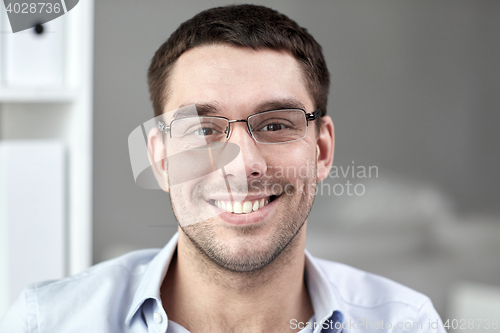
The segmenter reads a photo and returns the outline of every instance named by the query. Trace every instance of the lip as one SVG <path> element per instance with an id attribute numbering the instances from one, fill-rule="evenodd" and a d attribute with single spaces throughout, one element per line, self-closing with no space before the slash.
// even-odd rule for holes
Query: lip
<path id="1" fill-rule="evenodd" d="M 263 207 L 257 210 L 250 213 L 245 213 L 237 214 L 228 212 L 214 206 L 207 202 L 223 221 L 229 224 L 234 225 L 248 225 L 257 224 L 263 221 L 270 213 L 274 208 L 275 203 L 281 198 L 278 195 L 275 199 Z M 264 198 L 261 196 L 254 196 L 255 200 L 259 198 Z"/>

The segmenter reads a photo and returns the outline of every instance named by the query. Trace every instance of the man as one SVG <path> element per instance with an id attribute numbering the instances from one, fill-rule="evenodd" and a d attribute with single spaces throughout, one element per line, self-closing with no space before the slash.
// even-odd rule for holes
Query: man
<path id="1" fill-rule="evenodd" d="M 313 258 L 305 249 L 307 218 L 314 199 L 316 183 L 326 178 L 333 161 L 334 131 L 332 119 L 326 115 L 329 74 L 319 45 L 305 30 L 285 16 L 265 7 L 244 5 L 210 9 L 199 14 L 181 25 L 155 54 L 147 75 L 156 118 L 148 134 L 148 144 L 153 173 L 161 187 L 168 192 L 179 224 L 178 232 L 162 250 L 142 250 L 99 264 L 78 275 L 54 282 L 40 283 L 26 289 L 0 325 L 0 332 L 356 332 L 378 331 L 391 332 L 444 332 L 440 318 L 426 296 L 386 279 L 341 264 Z"/>

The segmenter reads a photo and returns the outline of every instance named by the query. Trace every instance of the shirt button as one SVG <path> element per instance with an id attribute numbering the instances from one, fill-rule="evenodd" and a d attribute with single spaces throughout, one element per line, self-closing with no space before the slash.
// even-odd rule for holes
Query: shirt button
<path id="1" fill-rule="evenodd" d="M 160 323 L 161 323 L 163 319 L 161 314 L 157 312 L 155 312 L 153 316 L 154 317 L 154 321 L 159 324 Z"/>

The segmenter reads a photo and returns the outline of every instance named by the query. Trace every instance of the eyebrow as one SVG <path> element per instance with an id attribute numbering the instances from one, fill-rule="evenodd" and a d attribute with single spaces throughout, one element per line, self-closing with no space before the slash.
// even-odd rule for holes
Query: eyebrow
<path id="1" fill-rule="evenodd" d="M 218 106 L 213 104 L 203 103 L 185 103 L 180 106 L 173 114 L 172 119 L 181 118 L 191 116 L 202 116 L 215 115 L 219 115 L 220 113 Z M 190 107 L 188 106 L 194 106 L 195 108 Z"/>
<path id="2" fill-rule="evenodd" d="M 218 103 L 183 103 L 173 114 L 172 119 L 175 119 L 192 116 L 221 116 L 221 111 Z M 273 100 L 265 101 L 259 104 L 255 108 L 255 113 L 266 111 L 274 110 L 287 109 L 300 109 L 305 110 L 305 106 L 297 100 L 290 98 L 286 98 L 284 99 L 277 99 Z M 194 108 L 188 106 L 195 106 L 196 110 L 196 114 L 194 111 Z"/>
<path id="3" fill-rule="evenodd" d="M 284 109 L 300 109 L 305 110 L 305 106 L 300 102 L 297 100 L 289 98 L 285 99 L 283 99 L 273 100 L 267 101 L 260 104 L 257 107 L 258 112 L 265 111 Z"/>

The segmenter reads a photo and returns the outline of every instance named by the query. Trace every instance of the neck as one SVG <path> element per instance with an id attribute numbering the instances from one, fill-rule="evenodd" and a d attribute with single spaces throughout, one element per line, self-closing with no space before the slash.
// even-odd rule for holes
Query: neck
<path id="1" fill-rule="evenodd" d="M 304 256 L 306 222 L 297 235 L 275 260 L 265 267 L 256 271 L 248 272 L 233 272 L 220 267 L 198 250 L 194 246 L 187 236 L 179 228 L 179 239 L 177 249 L 161 288 L 162 302 L 169 319 L 185 327 L 191 332 L 253 332 L 258 331 L 271 332 L 291 332 L 290 319 L 306 322 L 314 314 L 304 279 L 305 255 Z"/>

